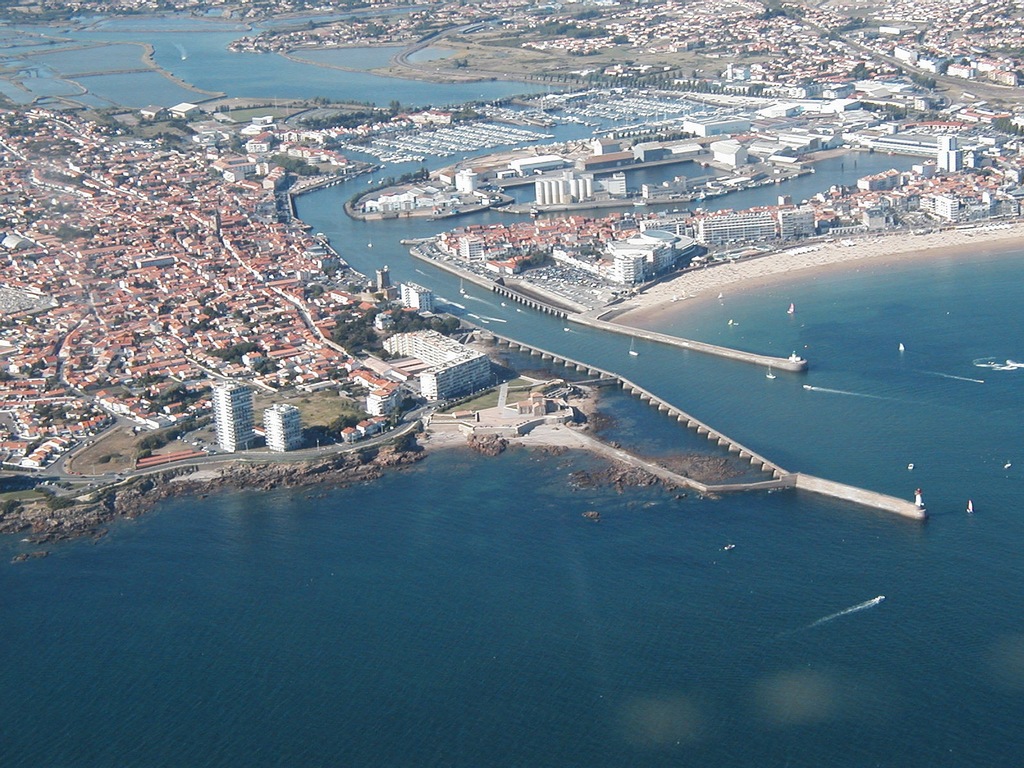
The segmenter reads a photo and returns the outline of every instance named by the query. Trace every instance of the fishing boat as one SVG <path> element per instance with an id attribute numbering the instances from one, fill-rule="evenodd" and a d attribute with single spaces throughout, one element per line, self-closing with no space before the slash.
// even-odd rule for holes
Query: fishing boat
<path id="1" fill-rule="evenodd" d="M 771 368 L 771 366 L 768 366 L 768 368 L 766 374 L 765 374 L 767 379 L 775 379 L 776 377 Z"/>
<path id="2" fill-rule="evenodd" d="M 791 303 L 786 313 L 791 315 L 795 314 L 795 307 L 794 303 Z"/>
<path id="3" fill-rule="evenodd" d="M 969 515 L 974 513 L 973 501 L 969 499 L 967 503 L 967 506 L 966 511 Z"/>
<path id="4" fill-rule="evenodd" d="M 631 341 L 630 347 L 628 351 L 629 355 L 634 356 L 638 356 L 639 352 L 635 350 L 635 336 Z"/>

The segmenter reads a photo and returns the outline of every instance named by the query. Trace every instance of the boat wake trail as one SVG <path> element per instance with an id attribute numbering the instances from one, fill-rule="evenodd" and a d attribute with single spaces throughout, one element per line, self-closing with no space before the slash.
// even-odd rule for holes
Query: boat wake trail
<path id="1" fill-rule="evenodd" d="M 810 391 L 866 398 L 884 400 L 895 400 L 896 398 L 849 391 L 815 386 L 804 384 L 803 389 Z"/>
<path id="2" fill-rule="evenodd" d="M 954 380 L 976 383 L 982 384 L 986 382 L 981 379 L 966 377 L 934 371 L 926 371 L 920 371 L 925 374 L 931 375 Z"/>
<path id="3" fill-rule="evenodd" d="M 886 598 L 883 594 L 876 597 L 858 604 L 851 607 L 824 617 L 808 625 L 805 629 L 809 629 L 814 628 L 844 616 L 874 607 L 879 604 Z"/>
<path id="4" fill-rule="evenodd" d="M 994 358 L 981 358 L 973 360 L 973 366 L 981 368 L 986 368 L 999 371 L 1010 371 L 1024 368 L 1024 363 L 1009 359 L 1003 361 L 999 361 Z"/>

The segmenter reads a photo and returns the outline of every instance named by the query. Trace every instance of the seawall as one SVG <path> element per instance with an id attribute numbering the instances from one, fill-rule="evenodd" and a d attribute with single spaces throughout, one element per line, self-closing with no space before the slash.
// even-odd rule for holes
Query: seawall
<path id="1" fill-rule="evenodd" d="M 584 312 L 587 308 L 565 300 L 563 305 L 556 304 L 554 298 L 545 298 L 540 295 L 544 289 L 537 289 L 537 295 L 529 295 L 511 285 L 489 280 L 442 259 L 434 258 L 427 253 L 432 244 L 424 243 L 410 248 L 411 255 L 477 286 L 534 309 L 578 324 L 628 336 L 648 340 L 691 351 L 718 356 L 740 362 L 792 372 L 805 372 L 809 366 L 807 360 L 798 356 L 778 357 L 745 351 L 648 330 L 632 328 L 592 317 Z"/>
<path id="2" fill-rule="evenodd" d="M 900 498 L 802 473 L 788 471 L 766 457 L 743 445 L 635 383 L 615 373 L 505 337 L 488 330 L 481 330 L 482 339 L 490 338 L 496 343 L 511 349 L 524 351 L 541 358 L 590 375 L 602 382 L 615 382 L 623 389 L 717 445 L 745 460 L 753 467 L 770 475 L 770 479 L 747 482 L 708 485 L 689 478 L 684 478 L 684 484 L 705 493 L 719 493 L 793 488 L 841 500 L 919 521 L 927 519 L 926 511 L 913 503 Z M 647 464 L 649 469 L 657 465 L 638 457 L 632 457 L 632 463 L 639 461 Z M 661 467 L 661 474 L 668 471 Z"/>

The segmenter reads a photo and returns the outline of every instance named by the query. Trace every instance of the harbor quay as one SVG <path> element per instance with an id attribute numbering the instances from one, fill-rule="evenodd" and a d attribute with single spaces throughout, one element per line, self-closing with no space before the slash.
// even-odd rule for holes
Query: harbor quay
<path id="1" fill-rule="evenodd" d="M 443 260 L 430 257 L 424 248 L 425 244 L 419 243 L 410 248 L 411 255 L 454 275 L 467 282 L 536 310 L 582 325 L 623 335 L 660 343 L 682 349 L 704 353 L 766 368 L 770 367 L 789 372 L 805 372 L 808 368 L 808 360 L 794 354 L 787 357 L 770 356 L 680 337 L 655 331 L 634 328 L 593 317 L 584 313 L 587 308 L 563 298 L 549 295 L 551 293 L 534 286 L 529 286 L 530 295 L 524 292 L 524 288 L 512 285 L 506 280 L 491 280 Z"/>
<path id="2" fill-rule="evenodd" d="M 770 475 L 770 479 L 736 483 L 706 484 L 673 472 L 673 479 L 688 487 L 705 494 L 714 494 L 785 489 L 790 488 L 831 498 L 920 521 L 928 517 L 923 505 L 893 496 L 799 472 L 786 470 L 768 458 L 736 441 L 641 386 L 613 372 L 485 330 L 479 330 L 480 339 L 512 350 L 526 352 L 532 355 L 594 377 L 595 384 L 608 386 L 614 384 L 712 442 L 743 459 L 756 469 Z M 647 468 L 655 475 L 663 476 L 666 470 L 658 464 L 628 453 L 629 463 Z"/>

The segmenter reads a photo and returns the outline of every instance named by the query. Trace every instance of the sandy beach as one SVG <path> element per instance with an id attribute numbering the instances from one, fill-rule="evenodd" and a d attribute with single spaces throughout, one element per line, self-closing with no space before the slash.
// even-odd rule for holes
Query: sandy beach
<path id="1" fill-rule="evenodd" d="M 1020 249 L 1024 243 L 1024 223 L 1015 222 L 982 225 L 969 229 L 953 229 L 916 235 L 904 231 L 800 244 L 765 255 L 688 272 L 653 286 L 618 306 L 613 314 L 605 317 L 618 323 L 641 327 L 669 308 L 674 313 L 723 293 L 747 291 L 792 280 L 799 273 L 820 272 L 856 268 L 866 265 L 882 267 L 896 262 L 958 256 L 967 257 L 976 252 L 995 253 Z"/>

